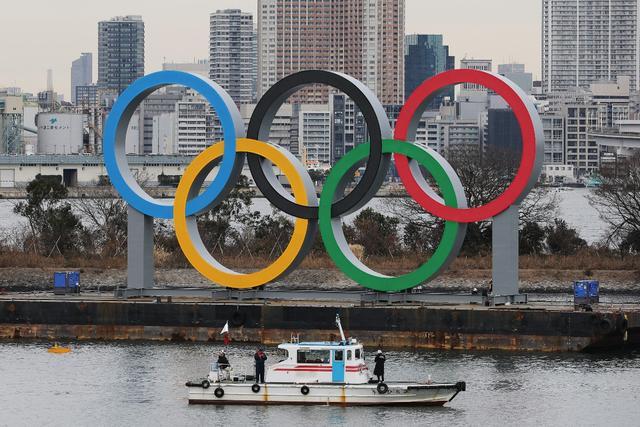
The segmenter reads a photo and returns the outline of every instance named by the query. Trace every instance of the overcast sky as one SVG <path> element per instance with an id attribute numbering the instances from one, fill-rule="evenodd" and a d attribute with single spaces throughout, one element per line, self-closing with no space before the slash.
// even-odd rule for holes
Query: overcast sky
<path id="1" fill-rule="evenodd" d="M 106 0 L 98 1 L 76 0 L 33 0 L 13 1 L 3 0 L 0 22 L 0 87 L 17 86 L 34 93 L 46 88 L 46 69 L 53 68 L 55 89 L 70 97 L 70 63 L 83 52 L 94 52 L 94 80 L 97 80 L 97 22 L 117 15 L 142 15 L 146 25 L 146 73 L 159 70 L 164 60 L 171 63 L 208 57 L 209 12 L 226 8 L 238 8 L 255 13 L 257 0 Z M 494 72 L 500 62 L 523 62 L 537 79 L 540 75 L 540 50 L 541 0 L 407 0 L 406 33 L 442 33 L 457 62 L 464 57 L 489 58 L 494 60 Z"/>

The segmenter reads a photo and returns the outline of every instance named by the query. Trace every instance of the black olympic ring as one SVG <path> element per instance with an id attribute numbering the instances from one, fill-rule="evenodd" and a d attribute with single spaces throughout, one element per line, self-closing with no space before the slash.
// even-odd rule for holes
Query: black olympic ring
<path id="1" fill-rule="evenodd" d="M 332 71 L 322 70 L 309 70 L 295 73 L 280 80 L 265 93 L 256 106 L 248 124 L 247 138 L 257 140 L 268 141 L 272 122 L 278 110 L 290 95 L 302 88 L 315 84 L 324 84 L 339 90 L 351 98 L 363 114 L 369 133 L 370 153 L 363 176 L 350 193 L 332 204 L 332 216 L 337 217 L 354 212 L 364 206 L 379 190 L 389 170 L 391 155 L 383 153 L 383 140 L 393 139 L 393 132 L 383 106 L 372 91 L 360 81 L 348 75 Z M 247 154 L 249 167 L 255 183 L 265 197 L 278 209 L 297 218 L 317 220 L 319 215 L 317 206 L 304 206 L 296 203 L 275 177 L 270 162 L 256 154 Z"/>

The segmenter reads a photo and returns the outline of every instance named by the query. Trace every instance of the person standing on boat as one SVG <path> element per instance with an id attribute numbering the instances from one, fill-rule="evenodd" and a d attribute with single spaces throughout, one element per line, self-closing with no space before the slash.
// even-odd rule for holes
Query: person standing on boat
<path id="1" fill-rule="evenodd" d="M 225 350 L 221 350 L 218 357 L 218 367 L 221 369 L 226 369 L 230 367 L 230 364 L 228 360 L 224 351 Z"/>
<path id="2" fill-rule="evenodd" d="M 230 364 L 223 349 L 221 350 L 219 354 L 217 364 L 218 362 L 218 367 L 220 375 L 222 379 L 229 379 L 230 377 L 230 370 L 229 372 Z"/>
<path id="3" fill-rule="evenodd" d="M 378 378 L 377 377 L 378 382 L 384 382 L 384 366 L 386 359 L 385 355 L 383 354 L 381 350 L 378 350 L 374 360 L 375 361 L 374 376 L 375 374 Z"/>
<path id="4" fill-rule="evenodd" d="M 255 362 L 256 379 L 256 383 L 265 383 L 265 361 L 267 360 L 267 356 L 262 348 L 259 348 L 254 356 Z"/>

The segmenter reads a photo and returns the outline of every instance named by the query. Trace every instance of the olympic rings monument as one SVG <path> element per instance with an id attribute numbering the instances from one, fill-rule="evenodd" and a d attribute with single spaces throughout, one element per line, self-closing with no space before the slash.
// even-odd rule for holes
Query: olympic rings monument
<path id="1" fill-rule="evenodd" d="M 203 294 L 201 290 L 154 288 L 153 218 L 173 219 L 177 238 L 186 257 L 196 270 L 215 284 L 234 289 L 256 288 L 278 279 L 295 269 L 310 251 L 315 235 L 319 231 L 328 254 L 345 275 L 365 288 L 382 293 L 393 293 L 408 290 L 436 278 L 457 257 L 465 237 L 467 223 L 492 220 L 493 282 L 490 298 L 493 303 L 524 303 L 527 296 L 519 293 L 518 278 L 519 206 L 538 180 L 542 166 L 544 143 L 542 123 L 532 100 L 514 83 L 499 75 L 478 70 L 462 69 L 445 72 L 423 82 L 407 100 L 399 115 L 394 133 L 381 103 L 369 88 L 354 78 L 338 72 L 319 70 L 302 71 L 286 77 L 270 88 L 258 102 L 246 130 L 239 111 L 229 95 L 216 83 L 198 75 L 175 71 L 162 71 L 142 77 L 126 89 L 116 101 L 106 123 L 103 148 L 105 163 L 112 184 L 128 205 L 128 284 L 123 296 L 174 296 Z M 413 143 L 419 122 L 430 100 L 446 87 L 463 83 L 474 83 L 488 88 L 501 96 L 511 108 L 520 126 L 522 138 L 522 157 L 516 176 L 503 194 L 484 206 L 469 208 L 459 177 L 449 163 L 434 150 Z M 217 114 L 223 128 L 224 140 L 213 145 L 197 156 L 185 171 L 176 191 L 175 200 L 157 200 L 146 194 L 136 181 L 127 164 L 125 141 L 129 121 L 142 101 L 155 90 L 170 85 L 181 85 L 197 91 L 208 101 Z M 399 277 L 389 277 L 367 267 L 350 250 L 343 231 L 342 218 L 364 207 L 376 194 L 388 173 L 392 158 L 408 193 L 425 211 L 446 221 L 441 243 L 432 256 L 414 271 Z M 314 185 L 303 164 L 287 150 L 268 142 L 270 127 L 279 108 L 293 92 L 314 84 L 324 84 L 343 92 L 353 100 L 364 116 L 370 138 L 368 143 L 357 146 L 334 165 L 318 199 Z M 295 218 L 291 240 L 275 262 L 261 270 L 245 274 L 231 270 L 217 261 L 205 247 L 197 229 L 196 216 L 216 207 L 229 193 L 240 177 L 246 160 L 258 190 L 278 209 Z M 355 173 L 365 162 L 366 166 L 360 180 L 347 195 L 344 191 Z M 291 187 L 291 193 L 284 188 L 272 170 L 275 164 L 286 177 Z M 428 171 L 440 189 L 441 197 L 423 177 L 420 166 Z M 434 301 L 469 301 L 470 295 L 462 299 L 439 295 Z M 217 167 L 217 173 L 209 185 L 202 189 L 205 179 Z"/>

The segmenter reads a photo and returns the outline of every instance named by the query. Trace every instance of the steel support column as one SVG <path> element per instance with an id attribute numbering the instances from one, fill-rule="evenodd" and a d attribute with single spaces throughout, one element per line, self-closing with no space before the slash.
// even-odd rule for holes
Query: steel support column
<path id="1" fill-rule="evenodd" d="M 153 218 L 144 214 L 129 206 L 128 209 L 128 237 L 127 244 L 128 252 L 127 256 L 128 270 L 127 289 L 152 289 L 154 286 L 154 255 L 153 257 L 154 245 Z"/>
<path id="2" fill-rule="evenodd" d="M 494 303 L 519 302 L 526 302 L 526 297 L 523 299 L 519 292 L 519 279 L 518 275 L 519 265 L 519 206 L 514 205 L 499 215 L 493 218 L 492 235 L 492 291 L 490 296 L 494 301 Z"/>

